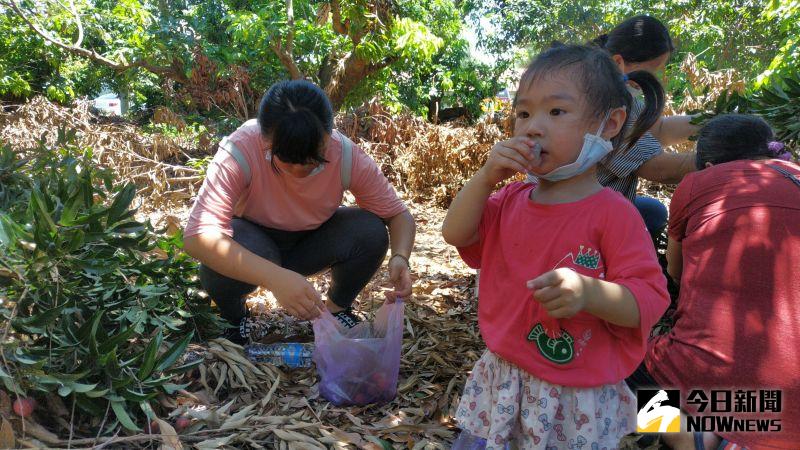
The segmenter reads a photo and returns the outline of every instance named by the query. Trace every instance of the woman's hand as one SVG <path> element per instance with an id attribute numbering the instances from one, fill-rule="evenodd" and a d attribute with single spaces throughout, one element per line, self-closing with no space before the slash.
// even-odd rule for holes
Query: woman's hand
<path id="1" fill-rule="evenodd" d="M 545 273 L 534 279 L 527 282 L 527 287 L 532 290 L 534 299 L 546 309 L 550 317 L 557 318 L 570 318 L 586 308 L 585 284 L 584 277 L 571 269 L 565 268 L 560 268 Z"/>
<path id="2" fill-rule="evenodd" d="M 390 257 L 388 264 L 390 279 L 394 287 L 394 291 L 385 294 L 388 301 L 391 303 L 395 302 L 398 298 L 405 299 L 411 295 L 412 291 L 412 284 L 409 267 L 406 259 L 399 256 Z"/>
<path id="3" fill-rule="evenodd" d="M 292 271 L 284 269 L 280 274 L 272 279 L 268 288 L 274 295 L 281 306 L 291 315 L 301 319 L 310 320 L 319 317 L 320 314 L 324 307 L 320 294 L 316 290 L 304 277 Z"/>
<path id="4" fill-rule="evenodd" d="M 516 173 L 526 173 L 536 167 L 540 161 L 538 153 L 535 151 L 536 143 L 528 137 L 514 137 L 513 138 L 500 142 L 494 145 L 484 165 L 481 169 L 486 180 L 492 187 L 498 183 L 512 176 Z"/>

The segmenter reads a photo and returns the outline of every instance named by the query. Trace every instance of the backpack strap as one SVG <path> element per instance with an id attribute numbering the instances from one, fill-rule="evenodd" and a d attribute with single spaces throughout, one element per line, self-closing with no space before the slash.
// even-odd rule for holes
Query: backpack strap
<path id="1" fill-rule="evenodd" d="M 781 174 L 792 182 L 797 186 L 800 188 L 800 180 L 791 173 L 781 167 L 770 164 L 768 164 L 768 166 Z"/>
<path id="2" fill-rule="evenodd" d="M 349 190 L 352 172 L 352 150 L 353 142 L 343 134 L 337 131 L 341 139 L 342 143 L 341 175 L 342 188 L 346 191 Z"/>
<path id="3" fill-rule="evenodd" d="M 352 172 L 352 150 L 353 144 L 351 140 L 341 133 L 337 131 L 342 141 L 341 180 L 343 190 L 349 190 Z M 245 177 L 246 183 L 249 186 L 252 177 L 251 170 L 247 161 L 240 149 L 226 137 L 222 139 L 219 145 L 220 148 L 230 154 L 237 162 Z"/>
<path id="4" fill-rule="evenodd" d="M 226 137 L 222 139 L 219 145 L 220 148 L 230 154 L 237 162 L 245 177 L 246 185 L 249 186 L 252 177 L 249 165 L 241 150 L 231 141 Z"/>

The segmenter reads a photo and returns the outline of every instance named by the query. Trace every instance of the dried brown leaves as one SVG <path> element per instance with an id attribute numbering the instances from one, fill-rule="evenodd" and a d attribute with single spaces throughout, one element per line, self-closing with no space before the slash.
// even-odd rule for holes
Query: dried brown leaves
<path id="1" fill-rule="evenodd" d="M 353 139 L 378 162 L 387 176 L 394 182 L 395 186 L 407 192 L 413 200 L 424 202 L 432 201 L 437 205 L 446 207 L 466 181 L 480 168 L 492 146 L 509 135 L 510 129 L 507 111 L 501 123 L 480 122 L 473 127 L 462 127 L 451 125 L 433 125 L 409 113 L 394 116 L 378 103 L 373 100 L 352 113 L 339 117 L 337 123 L 339 129 Z"/>
<path id="2" fill-rule="evenodd" d="M 683 98 L 680 104 L 676 104 L 668 96 L 664 113 L 666 115 L 683 114 L 692 111 L 704 110 L 716 101 L 721 95 L 735 92 L 743 93 L 746 87 L 745 83 L 740 74 L 734 69 L 727 69 L 716 71 L 710 71 L 701 65 L 694 54 L 689 53 L 681 65 L 681 71 L 685 74 L 692 88 L 684 89 Z M 689 141 L 670 147 L 677 152 L 694 150 L 694 142 Z"/>
<path id="3" fill-rule="evenodd" d="M 42 97 L 35 97 L 27 103 L 9 112 L 0 112 L 0 141 L 20 151 L 38 146 L 39 139 L 44 139 L 50 146 L 56 141 L 58 128 L 76 131 L 77 145 L 82 148 L 91 148 L 95 159 L 101 167 L 110 169 L 116 173 L 119 181 L 133 181 L 139 188 L 138 195 L 147 200 L 144 205 L 149 209 L 164 209 L 184 204 L 195 196 L 202 179 L 196 169 L 176 163 L 185 159 L 185 144 L 174 138 L 158 134 L 146 135 L 134 125 L 127 123 L 111 123 L 107 120 L 100 120 L 90 112 L 89 102 L 78 102 L 71 109 L 51 103 Z M 162 111 L 161 116 L 169 115 L 166 111 Z"/>

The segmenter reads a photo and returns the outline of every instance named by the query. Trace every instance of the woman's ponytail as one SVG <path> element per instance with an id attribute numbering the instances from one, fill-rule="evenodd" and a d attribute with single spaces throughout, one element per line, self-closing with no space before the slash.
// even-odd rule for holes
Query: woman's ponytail
<path id="1" fill-rule="evenodd" d="M 657 78 L 647 71 L 641 70 L 637 70 L 627 74 L 627 79 L 637 84 L 640 88 L 644 96 L 644 108 L 632 126 L 631 130 L 627 132 L 624 144 L 623 151 L 627 151 L 657 122 L 663 111 L 665 104 L 665 97 L 663 88 Z M 632 106 L 633 98 L 630 103 Z M 629 109 L 628 114 L 632 113 Z"/>

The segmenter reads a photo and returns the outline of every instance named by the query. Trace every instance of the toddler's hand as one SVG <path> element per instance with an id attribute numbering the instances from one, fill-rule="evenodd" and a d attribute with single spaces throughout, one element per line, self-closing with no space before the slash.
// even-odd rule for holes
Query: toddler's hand
<path id="1" fill-rule="evenodd" d="M 583 276 L 568 268 L 560 268 L 545 273 L 534 279 L 527 282 L 527 287 L 534 291 L 533 296 L 547 311 L 550 316 L 556 318 L 569 318 L 575 315 L 586 307 L 586 300 L 584 296 L 584 281 Z"/>
<path id="2" fill-rule="evenodd" d="M 512 176 L 516 173 L 526 173 L 539 164 L 539 156 L 535 149 L 536 143 L 528 137 L 514 137 L 513 138 L 500 142 L 494 145 L 482 169 L 485 173 L 488 181 L 492 186 Z"/>

